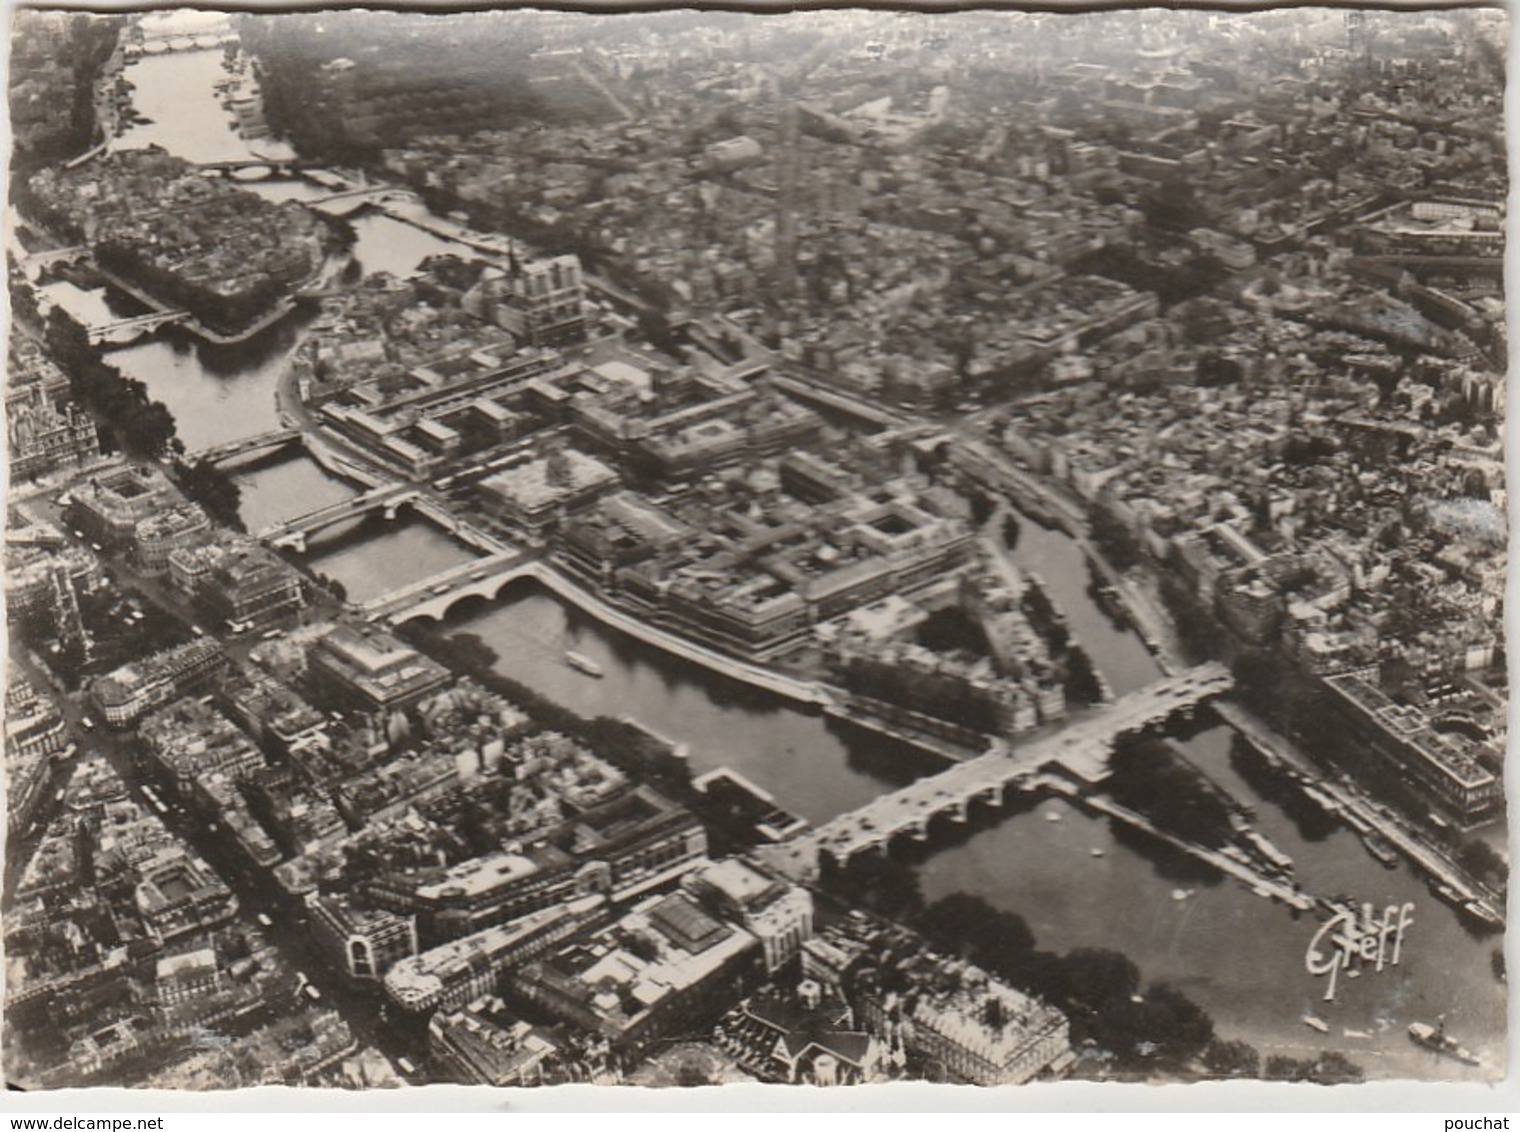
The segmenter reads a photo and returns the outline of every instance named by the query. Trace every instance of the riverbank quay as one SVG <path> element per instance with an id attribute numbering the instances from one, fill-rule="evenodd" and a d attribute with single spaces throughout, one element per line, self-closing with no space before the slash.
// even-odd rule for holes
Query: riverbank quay
<path id="1" fill-rule="evenodd" d="M 1503 922 L 1503 899 L 1474 881 L 1455 862 L 1410 831 L 1388 811 L 1345 784 L 1330 779 L 1250 711 L 1239 704 L 1225 700 L 1214 703 L 1214 711 L 1272 766 L 1293 780 L 1310 799 L 1319 802 L 1327 813 L 1357 830 L 1367 830 L 1381 837 L 1433 884 L 1436 893 L 1453 906 L 1490 925 Z"/>
<path id="2" fill-rule="evenodd" d="M 1299 912 L 1312 911 L 1319 903 L 1314 896 L 1304 893 L 1298 886 L 1264 874 L 1243 861 L 1166 831 L 1149 818 L 1102 795 L 1086 794 L 1059 780 L 1053 780 L 1045 785 L 1050 791 L 1089 811 L 1109 817 L 1131 828 L 1141 831 L 1190 856 L 1249 887 L 1255 894 L 1276 900 Z"/>
<path id="3" fill-rule="evenodd" d="M 1502 897 L 1473 880 L 1450 857 L 1360 791 L 1335 781 L 1240 703 L 1225 698 L 1212 706 L 1221 719 L 1264 757 L 1273 769 L 1291 778 L 1298 787 L 1310 786 L 1331 803 L 1324 812 L 1363 838 L 1369 833 L 1380 836 L 1429 881 L 1433 892 L 1450 905 L 1489 928 L 1504 922 Z M 972 478 L 1016 501 L 1015 509 L 1026 516 L 1053 525 L 1081 549 L 1090 566 L 1104 579 L 1161 670 L 1172 675 L 1186 667 L 1172 620 L 1135 578 L 1121 573 L 1109 563 L 1087 533 L 1087 520 L 1076 501 L 1052 485 L 1045 485 L 998 452 L 985 437 L 973 433 L 960 466 Z"/>
<path id="4" fill-rule="evenodd" d="M 532 579 L 559 598 L 605 625 L 635 639 L 734 680 L 771 693 L 796 703 L 822 708 L 834 704 L 834 694 L 825 686 L 815 682 L 798 680 L 733 658 L 633 616 L 574 582 L 550 564 L 541 560 L 523 566 L 521 576 Z"/>

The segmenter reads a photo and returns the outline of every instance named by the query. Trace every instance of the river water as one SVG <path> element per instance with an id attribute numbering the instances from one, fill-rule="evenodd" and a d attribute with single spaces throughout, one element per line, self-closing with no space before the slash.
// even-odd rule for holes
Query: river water
<path id="1" fill-rule="evenodd" d="M 276 388 L 312 317 L 298 312 L 247 342 L 226 346 L 210 345 L 172 328 L 110 353 L 109 360 L 127 375 L 144 381 L 151 397 L 165 403 L 177 421 L 180 440 L 192 451 L 281 427 Z M 289 156 L 281 142 L 245 142 L 217 98 L 216 83 L 226 75 L 221 50 L 140 57 L 127 65 L 123 75 L 133 86 L 133 108 L 150 121 L 130 126 L 113 143 L 113 150 L 156 146 L 196 163 Z M 469 552 L 425 522 L 410 520 L 379 529 L 334 528 L 313 541 L 309 558 L 314 568 L 342 581 L 358 601 L 468 559 Z M 233 471 L 243 490 L 242 515 L 253 532 L 356 494 L 358 490 L 301 455 Z M 427 257 L 459 250 L 460 246 L 380 214 L 363 214 L 352 221 L 357 236 L 352 255 L 363 273 L 411 274 Z M 103 324 L 141 309 L 100 287 L 86 288 L 60 281 L 45 288 L 45 294 L 87 324 Z M 324 190 L 299 180 L 249 183 L 240 187 L 272 201 L 313 199 Z M 381 564 L 364 577 L 370 559 Z"/>
<path id="2" fill-rule="evenodd" d="M 1232 729 L 1218 724 L 1177 743 L 1189 761 L 1255 811 L 1255 826 L 1294 861 L 1296 874 L 1307 892 L 1385 906 L 1412 902 L 1415 921 L 1399 966 L 1338 983 L 1334 1002 L 1324 1002 L 1325 982 L 1306 973 L 1303 956 L 1320 923 L 1252 893 L 1234 880 L 1200 877 L 1195 867 L 1065 804 L 1050 802 L 933 854 L 918 870 L 926 898 L 971 891 L 1027 919 L 1041 947 L 1061 951 L 1076 947 L 1113 947 L 1133 957 L 1147 980 L 1172 982 L 1210 1012 L 1224 1036 L 1247 1040 L 1264 1054 L 1310 1057 L 1325 1049 L 1339 1049 L 1374 1075 L 1480 1079 L 1480 1072 L 1421 1051 L 1407 1040 L 1407 1023 L 1446 1014 L 1451 1029 L 1490 1066 L 1503 1063 L 1504 991 L 1492 974 L 1489 943 L 1474 937 L 1406 866 L 1388 870 L 1375 861 L 1353 834 L 1287 795 L 1232 754 Z M 1090 595 L 1083 551 L 1065 535 L 1024 520 L 1014 559 L 1037 574 L 1117 694 L 1160 678 L 1161 668 L 1134 633 L 1113 624 Z M 1307 1012 L 1326 1021 L 1332 1031 L 1321 1036 L 1300 1021 Z M 1046 811 L 1060 813 L 1060 822 L 1047 821 Z"/>
<path id="3" fill-rule="evenodd" d="M 1249 1041 L 1263 1053 L 1312 1059 L 1325 1049 L 1341 1050 L 1374 1076 L 1480 1080 L 1481 1072 L 1419 1051 L 1406 1038 L 1407 1023 L 1445 1014 L 1453 1031 L 1490 1066 L 1502 1062 L 1505 1009 L 1501 984 L 1491 975 L 1490 943 L 1477 939 L 1406 868 L 1384 869 L 1355 836 L 1290 796 L 1280 799 L 1271 782 L 1232 752 L 1231 729 L 1215 724 L 1177 744 L 1211 779 L 1255 809 L 1255 825 L 1291 858 L 1307 891 L 1386 906 L 1414 903 L 1416 921 L 1398 967 L 1339 983 L 1334 1002 L 1323 1002 L 1325 982 L 1306 973 L 1303 958 L 1320 922 L 1265 899 L 1102 819 L 1052 800 L 929 851 L 916 869 L 926 900 L 964 891 L 1024 917 L 1044 950 L 1109 947 L 1133 957 L 1147 982 L 1169 982 L 1189 995 L 1213 1016 L 1222 1036 Z M 939 765 L 648 648 L 603 627 L 536 586 L 525 585 L 503 604 L 455 617 L 453 630 L 477 635 L 498 654 L 497 669 L 581 714 L 629 715 L 688 747 L 695 771 L 729 765 L 772 793 L 782 804 L 818 824 Z M 1134 635 L 1113 625 L 1088 595 L 1082 551 L 1066 537 L 1026 522 L 1016 560 L 1043 575 L 1048 591 L 1119 694 L 1161 676 L 1159 668 Z M 602 679 L 587 676 L 564 663 L 567 649 L 589 656 L 604 670 Z M 1301 1022 L 1306 1012 L 1324 1020 L 1331 1032 L 1322 1035 Z"/>
<path id="4" fill-rule="evenodd" d="M 1044 950 L 1097 946 L 1120 949 L 1135 960 L 1146 980 L 1172 982 L 1211 1013 L 1222 1036 L 1248 1040 L 1263 1052 L 1305 1057 L 1338 1048 L 1378 1077 L 1477 1079 L 1481 1073 L 1419 1051 L 1404 1036 L 1408 1022 L 1446 1015 L 1451 1031 L 1492 1066 L 1501 1063 L 1505 1017 L 1502 986 L 1490 973 L 1491 941 L 1478 940 L 1407 870 L 1381 868 L 1349 832 L 1273 800 L 1271 783 L 1243 776 L 1226 728 L 1216 725 L 1180 744 L 1190 759 L 1255 810 L 1258 827 L 1292 858 L 1306 890 L 1384 905 L 1414 902 L 1415 918 L 1399 967 L 1341 982 L 1335 1002 L 1322 1002 L 1323 982 L 1306 974 L 1302 958 L 1319 923 L 1171 858 L 1153 845 L 1057 802 L 1008 817 L 931 851 L 916 867 L 926 898 L 967 891 L 1026 918 Z M 452 630 L 477 635 L 496 652 L 500 670 L 581 714 L 626 715 L 688 746 L 694 768 L 731 766 L 772 793 L 783 804 L 816 824 L 937 767 L 926 757 L 799 709 L 607 630 L 529 584 L 495 605 L 470 604 L 451 622 Z M 298 316 L 239 346 L 219 349 L 166 334 L 111 355 L 171 408 L 190 450 L 277 426 L 276 385 L 305 324 Z M 225 160 L 250 156 L 215 97 L 220 51 L 139 60 L 128 67 L 138 107 L 155 122 L 134 129 L 117 144 L 158 144 L 193 161 Z M 1014 559 L 1038 575 L 1117 694 L 1158 678 L 1160 669 L 1135 634 L 1113 624 L 1087 593 L 1088 572 L 1080 549 L 1062 534 L 1025 521 Z M 362 600 L 465 560 L 470 552 L 418 519 L 374 520 L 327 532 L 313 544 L 310 562 Z M 241 472 L 246 522 L 255 530 L 354 493 L 303 456 Z M 366 271 L 410 272 L 424 258 L 456 246 L 385 217 L 362 216 L 354 255 Z M 563 663 L 568 649 L 599 663 L 605 678 L 592 678 Z M 313 192 L 302 185 L 257 185 L 271 199 L 301 198 Z M 104 307 L 104 295 L 60 293 L 58 301 Z M 1325 1019 L 1331 1032 L 1318 1035 L 1299 1020 L 1306 1011 Z"/>
<path id="5" fill-rule="evenodd" d="M 306 558 L 312 569 L 341 581 L 350 600 L 362 603 L 469 561 L 477 555 L 425 520 L 407 514 L 390 521 L 378 515 L 328 528 L 310 541 Z"/>

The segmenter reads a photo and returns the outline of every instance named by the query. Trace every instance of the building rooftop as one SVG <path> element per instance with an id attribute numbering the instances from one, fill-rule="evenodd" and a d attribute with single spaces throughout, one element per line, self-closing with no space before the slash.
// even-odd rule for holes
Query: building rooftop
<path id="1" fill-rule="evenodd" d="M 605 901 L 601 895 L 580 898 L 518 918 L 505 925 L 495 926 L 398 961 L 384 977 L 385 992 L 408 1009 L 417 1009 L 446 991 L 449 986 L 496 962 L 500 956 L 541 931 L 569 918 L 592 915 Z"/>
<path id="2" fill-rule="evenodd" d="M 558 452 L 495 474 L 481 481 L 481 488 L 528 511 L 537 511 L 586 491 L 618 483 L 617 473 L 603 463 L 572 448 L 565 448 Z"/>

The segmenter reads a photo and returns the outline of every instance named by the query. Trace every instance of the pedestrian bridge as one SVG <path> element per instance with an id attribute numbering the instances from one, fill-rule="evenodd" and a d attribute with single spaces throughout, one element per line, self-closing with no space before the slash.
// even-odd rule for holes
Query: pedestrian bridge
<path id="1" fill-rule="evenodd" d="M 816 880 L 824 856 L 841 867 L 863 851 L 883 849 L 895 838 L 904 834 L 919 842 L 928 840 L 930 820 L 942 814 L 961 824 L 968 820 L 971 803 L 978 800 L 1000 807 L 1006 789 L 1050 770 L 1091 786 L 1107 778 L 1109 757 L 1119 739 L 1163 726 L 1176 716 L 1188 717 L 1202 703 L 1233 688 L 1233 678 L 1225 667 L 1211 662 L 1141 688 L 1047 736 L 1010 748 L 1000 744 L 985 754 L 919 780 L 834 819 L 799 839 L 756 851 L 764 862 L 800 883 Z"/>

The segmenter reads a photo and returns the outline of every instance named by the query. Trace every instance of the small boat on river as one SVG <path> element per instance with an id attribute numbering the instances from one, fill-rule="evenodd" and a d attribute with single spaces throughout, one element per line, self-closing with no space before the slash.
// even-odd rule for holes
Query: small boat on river
<path id="1" fill-rule="evenodd" d="M 1446 1034 L 1444 1020 L 1440 1020 L 1435 1028 L 1423 1022 L 1412 1022 L 1408 1028 L 1409 1038 L 1416 1044 L 1440 1054 L 1451 1057 L 1466 1064 L 1475 1066 L 1479 1064 L 1478 1058 L 1459 1044 L 1455 1039 Z"/>

